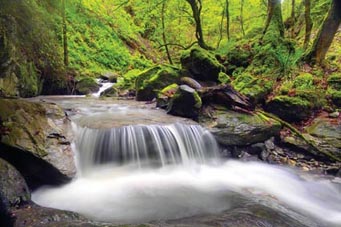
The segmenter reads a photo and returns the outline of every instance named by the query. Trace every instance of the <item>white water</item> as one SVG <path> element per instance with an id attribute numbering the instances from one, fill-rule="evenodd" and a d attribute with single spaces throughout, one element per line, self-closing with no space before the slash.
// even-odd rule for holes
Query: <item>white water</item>
<path id="1" fill-rule="evenodd" d="M 92 94 L 93 97 L 100 97 L 101 93 L 112 87 L 112 86 L 115 84 L 110 82 L 106 82 L 104 83 L 99 83 L 102 85 L 99 90 L 98 92 Z"/>
<path id="2" fill-rule="evenodd" d="M 244 200 L 264 204 L 274 210 L 298 221 L 307 226 L 341 226 L 341 186 L 323 178 L 319 179 L 309 175 L 304 178 L 294 171 L 281 167 L 251 162 L 245 163 L 234 161 L 223 162 L 216 157 L 217 148 L 211 136 L 207 136 L 207 131 L 197 126 L 169 125 L 167 126 L 129 126 L 118 129 L 92 129 L 75 127 L 76 133 L 75 147 L 79 150 L 77 154 L 79 173 L 78 177 L 68 184 L 58 188 L 41 188 L 33 193 L 32 198 L 35 202 L 43 206 L 56 208 L 78 212 L 94 220 L 118 223 L 139 223 L 157 220 L 167 220 L 198 215 L 219 213 L 240 205 Z M 159 155 L 142 155 L 147 153 L 151 154 L 159 151 Z M 207 162 L 211 156 L 216 162 Z M 154 144 L 154 149 L 146 143 Z"/>

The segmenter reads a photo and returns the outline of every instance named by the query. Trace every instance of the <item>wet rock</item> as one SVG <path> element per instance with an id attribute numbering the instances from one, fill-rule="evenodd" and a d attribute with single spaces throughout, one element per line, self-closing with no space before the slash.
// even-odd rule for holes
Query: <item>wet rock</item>
<path id="1" fill-rule="evenodd" d="M 157 97 L 158 92 L 162 89 L 171 84 L 180 82 L 181 75 L 181 71 L 175 67 L 167 66 L 160 66 L 160 65 L 149 69 L 139 74 L 137 77 L 135 85 L 136 93 L 136 101 L 150 101 Z"/>
<path id="2" fill-rule="evenodd" d="M 161 90 L 158 94 L 157 101 L 156 99 L 157 103 L 156 106 L 162 108 L 167 108 L 170 100 L 178 90 L 179 88 L 179 87 L 176 83 L 169 85 Z"/>
<path id="3" fill-rule="evenodd" d="M 217 115 L 216 125 L 210 130 L 216 138 L 218 142 L 224 145 L 235 145 L 242 146 L 256 143 L 263 142 L 272 137 L 278 135 L 281 128 L 281 124 L 275 120 L 268 118 L 261 114 L 253 114 L 253 115 L 241 113 L 231 111 L 227 111 Z"/>
<path id="4" fill-rule="evenodd" d="M 25 181 L 18 171 L 14 167 L 4 160 L 0 158 L 0 217 L 0 226 L 10 226 L 12 221 L 10 209 L 14 207 L 17 207 L 28 202 L 30 200 L 30 196 L 28 188 Z"/>
<path id="5" fill-rule="evenodd" d="M 192 48 L 192 49 L 184 52 L 181 57 L 181 62 L 182 68 L 186 69 L 191 75 L 195 80 L 204 81 L 211 81 L 218 82 L 219 74 L 221 72 L 224 70 L 224 66 L 220 64 L 214 55 L 203 49 L 199 48 Z"/>
<path id="6" fill-rule="evenodd" d="M 171 99 L 167 109 L 167 113 L 178 116 L 186 117 L 191 118 L 197 118 L 200 109 L 202 105 L 202 102 L 200 97 L 196 91 L 192 88 L 186 85 L 181 85 L 178 90 L 173 96 Z"/>
<path id="7" fill-rule="evenodd" d="M 56 105 L 47 102 L 35 103 L 22 100 L 12 99 L 0 99 L 0 117 L 2 120 L 2 124 L 6 129 L 6 133 L 1 135 L 0 152 L 0 157 L 4 158 L 19 170 L 25 178 L 30 187 L 35 187 L 45 183 L 52 183 L 52 181 L 61 182 L 65 182 L 69 177 L 74 175 L 75 169 L 70 143 L 71 139 L 67 132 L 68 122 L 62 109 Z"/>

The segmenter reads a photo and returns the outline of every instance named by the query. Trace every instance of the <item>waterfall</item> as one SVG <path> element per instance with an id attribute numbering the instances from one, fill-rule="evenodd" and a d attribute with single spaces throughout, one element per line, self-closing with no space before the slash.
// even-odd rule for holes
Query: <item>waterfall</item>
<path id="1" fill-rule="evenodd" d="M 107 129 L 96 129 L 81 127 L 74 125 L 75 135 L 76 133 L 75 143 L 75 147 L 77 151 L 78 166 L 80 171 L 84 172 L 94 167 L 105 164 L 112 163 L 116 165 L 122 165 L 131 164 L 139 166 L 137 167 L 165 166 L 170 164 L 187 165 L 192 162 L 204 164 L 213 158 L 218 158 L 218 146 L 213 136 L 205 129 L 198 125 L 186 125 L 177 123 L 169 125 L 133 125 Z"/>

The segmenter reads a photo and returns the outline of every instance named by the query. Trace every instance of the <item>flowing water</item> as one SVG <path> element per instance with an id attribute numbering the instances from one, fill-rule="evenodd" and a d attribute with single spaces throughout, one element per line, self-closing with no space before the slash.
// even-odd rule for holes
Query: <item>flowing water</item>
<path id="1" fill-rule="evenodd" d="M 107 90 L 113 86 L 115 84 L 110 82 L 105 82 L 101 83 L 100 80 L 97 81 L 101 86 L 98 92 L 92 94 L 93 97 L 98 97 L 96 98 L 100 97 L 101 93 Z"/>
<path id="2" fill-rule="evenodd" d="M 69 113 L 73 121 L 73 128 L 75 136 L 73 146 L 76 155 L 78 174 L 76 178 L 68 184 L 57 188 L 42 188 L 33 193 L 33 200 L 43 206 L 75 211 L 97 221 L 116 223 L 133 223 L 160 222 L 175 219 L 191 218 L 191 224 L 196 217 L 213 217 L 212 224 L 229 214 L 235 214 L 238 210 L 241 214 L 260 213 L 268 213 L 266 223 L 284 226 L 341 226 L 341 188 L 339 184 L 324 177 L 303 174 L 291 169 L 261 163 L 232 161 L 219 159 L 219 148 L 212 135 L 206 130 L 198 125 L 165 115 L 157 111 L 130 105 L 78 99 L 58 102 L 66 108 L 73 111 Z"/>

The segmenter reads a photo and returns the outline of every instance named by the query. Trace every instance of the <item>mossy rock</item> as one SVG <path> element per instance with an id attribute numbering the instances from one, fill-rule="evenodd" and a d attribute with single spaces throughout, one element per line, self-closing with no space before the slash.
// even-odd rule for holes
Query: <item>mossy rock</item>
<path id="1" fill-rule="evenodd" d="M 312 74 L 308 73 L 302 73 L 296 77 L 293 81 L 292 88 L 301 89 L 313 89 L 315 88 L 314 83 L 314 76 Z"/>
<path id="2" fill-rule="evenodd" d="M 42 103 L 31 102 L 15 99 L 0 99 L 0 118 L 1 122 L 0 129 L 0 157 L 6 157 L 6 160 L 12 160 L 11 164 L 17 167 L 19 164 L 30 169 L 31 173 L 25 172 L 27 176 L 31 174 L 32 178 L 40 182 L 41 177 L 50 170 L 60 176 L 67 178 L 74 175 L 75 171 L 73 156 L 70 143 L 67 132 L 64 130 L 67 128 L 64 122 L 65 118 L 64 111 L 56 105 L 44 102 Z M 37 171 L 41 166 L 46 169 L 44 173 Z M 28 157 L 31 157 L 33 161 L 29 163 Z M 39 163 L 40 167 L 36 164 Z"/>
<path id="3" fill-rule="evenodd" d="M 260 113 L 252 114 L 253 115 L 248 114 L 235 112 L 231 111 L 226 111 L 217 113 L 217 119 L 216 124 L 211 130 L 211 131 L 219 143 L 225 145 L 232 146 L 230 145 L 242 146 L 267 141 L 270 137 L 279 135 L 281 124 L 277 121 L 273 119 L 267 117 Z"/>
<path id="4" fill-rule="evenodd" d="M 180 60 L 183 69 L 187 70 L 192 76 L 195 80 L 204 81 L 211 81 L 218 82 L 219 74 L 220 72 L 224 71 L 224 66 L 220 64 L 213 54 L 206 50 L 199 48 L 191 48 L 193 49 L 183 52 Z"/>
<path id="5" fill-rule="evenodd" d="M 179 116 L 195 119 L 198 117 L 199 111 L 202 105 L 202 101 L 200 97 L 196 91 L 192 88 L 187 85 L 181 85 L 177 91 L 173 96 L 171 99 L 167 108 L 167 113 L 174 115 Z"/>
<path id="6" fill-rule="evenodd" d="M 311 103 L 311 102 L 299 97 L 292 97 L 284 95 L 279 95 L 281 96 L 276 96 L 272 99 L 266 103 L 266 110 L 280 117 L 280 118 L 290 122 L 296 121 L 300 121 L 308 118 L 311 114 L 313 107 Z"/>
<path id="7" fill-rule="evenodd" d="M 77 94 L 81 95 L 85 95 L 93 93 L 98 91 L 100 87 L 99 86 L 99 85 L 95 79 L 91 77 L 86 77 L 82 78 L 77 82 L 76 87 Z"/>
<path id="8" fill-rule="evenodd" d="M 160 65 L 149 69 L 143 72 L 137 76 L 135 87 L 136 89 L 136 101 L 150 101 L 157 97 L 158 92 L 162 89 L 171 84 L 180 82 L 181 75 L 181 71 L 175 67 L 164 65 Z"/>
<path id="9" fill-rule="evenodd" d="M 327 81 L 330 88 L 341 91 L 341 73 L 336 73 L 338 74 L 334 74 L 330 75 Z"/>
<path id="10" fill-rule="evenodd" d="M 179 85 L 174 83 L 170 85 L 169 85 L 161 90 L 158 94 L 157 97 L 157 107 L 164 108 L 168 107 L 169 101 L 174 95 L 174 94 L 178 91 Z"/>
<path id="11" fill-rule="evenodd" d="M 247 73 L 242 73 L 244 74 L 239 75 L 232 83 L 235 89 L 241 93 L 249 98 L 251 102 L 255 104 L 264 101 L 266 96 L 271 92 L 273 83 L 271 80 L 257 78 Z"/>
<path id="12" fill-rule="evenodd" d="M 220 72 L 218 76 L 218 79 L 219 83 L 223 84 L 227 84 L 231 83 L 231 79 L 226 73 L 222 72 Z"/>
<path id="13" fill-rule="evenodd" d="M 327 93 L 327 95 L 331 100 L 334 105 L 338 107 L 341 107 L 341 90 L 331 89 L 333 88 L 328 88 Z"/>
<path id="14" fill-rule="evenodd" d="M 117 78 L 117 83 L 114 85 L 119 89 L 135 89 L 135 84 L 136 78 L 144 71 L 142 71 L 138 69 L 133 69 L 124 74 L 124 75 Z"/>

